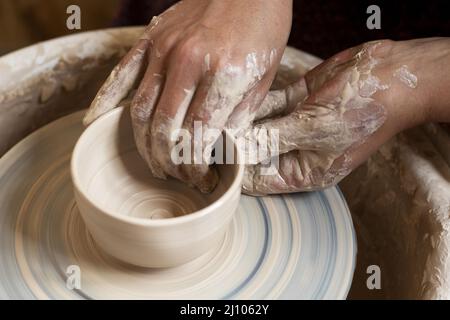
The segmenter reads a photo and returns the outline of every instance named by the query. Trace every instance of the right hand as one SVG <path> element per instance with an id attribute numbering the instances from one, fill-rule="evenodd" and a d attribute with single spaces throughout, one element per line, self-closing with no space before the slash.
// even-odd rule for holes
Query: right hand
<path id="1" fill-rule="evenodd" d="M 83 122 L 87 124 L 114 107 L 139 83 L 138 89 L 131 104 L 131 115 L 136 144 L 139 152 L 150 168 L 154 176 L 164 178 L 169 175 L 195 186 L 204 192 L 212 191 L 217 181 L 217 175 L 209 166 L 208 152 L 204 152 L 189 165 L 176 165 L 171 157 L 176 141 L 171 134 L 182 128 L 193 136 L 194 122 L 201 123 L 203 131 L 220 132 L 226 127 L 246 127 L 251 123 L 259 105 L 267 93 L 274 78 L 289 35 L 292 11 L 292 0 L 185 0 L 177 4 L 158 17 L 154 18 L 139 41 L 113 71 L 95 98 Z M 210 149 L 218 136 L 203 134 L 203 141 L 196 141 L 202 145 L 202 151 Z"/>

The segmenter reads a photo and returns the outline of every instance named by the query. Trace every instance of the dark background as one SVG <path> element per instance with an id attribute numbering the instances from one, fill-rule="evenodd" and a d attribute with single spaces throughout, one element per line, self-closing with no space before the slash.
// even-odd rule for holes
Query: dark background
<path id="1" fill-rule="evenodd" d="M 371 40 L 387 38 L 397 40 L 437 36 L 450 36 L 450 0 L 402 1 L 326 0 L 294 0 L 294 12 L 292 29 L 289 44 L 323 58 L 327 57 L 346 48 Z M 114 25 L 147 24 L 151 16 L 158 14 L 177 1 L 171 0 L 122 0 L 120 15 Z M 369 30 L 366 26 L 366 21 L 369 16 L 366 12 L 367 8 L 371 3 L 379 6 L 381 10 L 381 30 Z"/>
<path id="2" fill-rule="evenodd" d="M 338 0 L 294 0 L 294 18 L 289 44 L 324 58 L 349 47 L 371 40 L 386 38 L 397 40 L 436 36 L 450 36 L 450 0 L 394 1 Z M 171 0 L 0 0 L 0 55 L 43 40 L 74 33 L 66 28 L 66 7 L 71 4 L 79 5 L 82 12 L 82 31 L 104 28 L 114 26 L 147 25 L 153 15 L 157 15 L 177 1 Z M 381 7 L 381 30 L 369 30 L 366 26 L 367 15 L 366 10 L 371 3 Z"/>

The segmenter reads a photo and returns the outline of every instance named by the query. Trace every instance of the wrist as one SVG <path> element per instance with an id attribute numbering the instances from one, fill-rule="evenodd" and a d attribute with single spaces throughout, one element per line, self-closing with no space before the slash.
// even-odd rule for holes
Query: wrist
<path id="1" fill-rule="evenodd" d="M 450 38 L 437 38 L 429 45 L 429 51 L 433 52 L 433 60 L 426 66 L 424 66 L 426 76 L 424 76 L 423 87 L 428 93 L 427 103 L 429 104 L 429 113 L 427 121 L 434 122 L 450 122 L 450 42 Z"/>
<path id="2" fill-rule="evenodd" d="M 425 121 L 426 114 L 423 107 L 428 105 L 424 95 L 419 92 L 422 88 L 418 86 L 417 69 L 416 58 L 411 58 L 411 54 L 415 49 L 410 47 L 409 41 L 403 41 L 381 40 L 372 54 L 377 66 L 372 70 L 374 77 L 378 78 L 384 88 L 376 92 L 373 97 L 376 101 L 384 106 L 387 116 L 386 127 L 388 127 L 392 135 L 421 123 Z"/>
<path id="3" fill-rule="evenodd" d="M 389 88 L 376 94 L 377 99 L 386 107 L 389 118 L 393 118 L 396 124 L 397 132 L 430 121 L 450 121 L 450 92 L 448 88 L 450 84 L 450 40 L 446 38 L 429 38 L 405 41 L 386 41 L 387 45 L 381 50 L 380 62 L 377 66 L 377 73 L 383 83 L 387 84 Z"/>
<path id="4" fill-rule="evenodd" d="M 409 90 L 404 80 L 403 93 L 398 96 L 403 100 L 397 102 L 403 105 L 407 103 L 411 106 L 410 111 L 417 115 L 417 120 L 411 124 L 415 125 L 427 122 L 437 122 L 441 121 L 450 122 L 450 92 L 448 89 L 450 85 L 450 38 L 427 38 L 421 39 L 399 42 L 399 50 L 403 51 L 402 65 L 408 66 L 411 72 L 416 78 L 416 85 Z M 397 79 L 401 83 L 401 79 Z"/>

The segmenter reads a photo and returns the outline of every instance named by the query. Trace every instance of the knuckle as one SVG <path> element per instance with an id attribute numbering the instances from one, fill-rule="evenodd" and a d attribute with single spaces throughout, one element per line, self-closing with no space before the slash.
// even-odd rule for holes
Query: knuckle
<path id="1" fill-rule="evenodd" d="M 235 55 L 228 50 L 224 50 L 223 53 L 218 56 L 215 65 L 215 69 L 218 70 L 225 70 L 231 65 L 240 68 L 244 67 L 243 63 L 234 61 L 233 61 L 229 58 Z"/>
<path id="2" fill-rule="evenodd" d="M 182 40 L 177 46 L 174 52 L 174 57 L 177 61 L 181 61 L 190 62 L 198 61 L 202 58 L 203 52 L 202 48 L 201 43 L 196 36 L 195 36 Z"/>
<path id="3" fill-rule="evenodd" d="M 140 124 L 144 122 L 145 122 L 146 118 L 144 116 L 144 112 L 142 112 L 142 108 L 140 106 L 132 105 L 131 108 L 131 117 L 133 124 Z"/>
<path id="4" fill-rule="evenodd" d="M 149 116 L 150 110 L 148 102 L 148 98 L 144 95 L 140 94 L 136 94 L 132 101 L 130 110 L 131 112 L 132 119 L 137 121 L 144 122 L 148 120 Z"/>
<path id="5" fill-rule="evenodd" d="M 389 39 L 383 39 L 381 40 L 375 40 L 367 42 L 366 45 L 373 45 L 377 44 L 381 46 L 391 46 L 394 42 L 393 40 Z"/>
<path id="6" fill-rule="evenodd" d="M 154 43 L 153 48 L 159 51 L 162 55 L 166 54 L 171 51 L 171 50 L 174 46 L 177 40 L 178 36 L 176 33 L 172 32 L 165 32 L 167 33 L 162 33 L 161 35 L 154 39 Z"/>
<path id="7" fill-rule="evenodd" d="M 362 47 L 368 50 L 372 50 L 372 54 L 377 57 L 385 57 L 389 55 L 394 46 L 395 42 L 395 41 L 388 39 L 384 39 L 380 40 L 375 40 L 367 42 Z"/>

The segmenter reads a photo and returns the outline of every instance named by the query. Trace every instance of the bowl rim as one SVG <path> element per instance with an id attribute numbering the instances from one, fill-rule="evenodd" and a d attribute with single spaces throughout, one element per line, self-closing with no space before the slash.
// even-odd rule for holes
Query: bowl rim
<path id="1" fill-rule="evenodd" d="M 154 220 L 115 214 L 111 210 L 107 210 L 96 203 L 83 188 L 78 174 L 79 170 L 77 159 L 80 157 L 80 152 L 81 146 L 85 144 L 86 137 L 90 131 L 93 131 L 102 122 L 107 121 L 118 113 L 128 112 L 129 107 L 117 107 L 102 115 L 87 127 L 82 133 L 78 139 L 72 153 L 70 167 L 72 182 L 78 194 L 83 198 L 82 200 L 88 203 L 98 211 L 115 220 L 125 223 L 141 226 L 151 227 L 154 226 L 170 226 L 193 221 L 212 213 L 231 198 L 237 188 L 241 191 L 241 185 L 243 180 L 245 164 L 242 161 L 242 154 L 240 149 L 235 146 L 235 153 L 237 157 L 237 162 L 238 170 L 231 185 L 216 201 L 201 209 L 185 215 L 164 219 L 158 219 Z M 230 134 L 225 131 L 225 133 L 232 142 L 236 141 Z"/>

